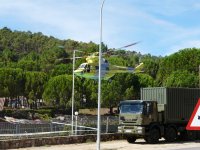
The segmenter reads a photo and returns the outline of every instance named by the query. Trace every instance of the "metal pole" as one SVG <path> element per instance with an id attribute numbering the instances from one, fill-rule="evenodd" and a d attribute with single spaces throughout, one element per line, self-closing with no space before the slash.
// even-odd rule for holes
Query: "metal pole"
<path id="1" fill-rule="evenodd" d="M 74 49 L 73 56 L 73 76 L 72 83 L 73 81 L 72 86 L 72 114 L 71 118 L 72 116 L 71 121 L 71 126 L 72 134 L 75 134 L 73 133 L 74 121 L 74 75 L 75 61 L 75 51 Z"/>
<path id="2" fill-rule="evenodd" d="M 99 52 L 99 71 L 98 86 L 98 112 L 97 127 L 97 150 L 100 150 L 100 142 L 101 126 L 101 119 L 100 115 L 101 103 L 101 63 L 102 55 L 101 57 L 102 53 L 102 15 L 103 7 L 105 0 L 103 0 L 101 5 L 100 14 L 100 37 Z"/>
<path id="3" fill-rule="evenodd" d="M 108 133 L 109 120 L 109 117 L 107 117 L 106 124 L 106 133 Z"/>
<path id="4" fill-rule="evenodd" d="M 76 122 L 75 127 L 75 135 L 77 135 L 77 118 L 78 116 L 76 114 L 75 119 Z"/>
<path id="5" fill-rule="evenodd" d="M 78 58 L 83 58 L 81 57 L 75 57 L 76 52 L 81 52 L 83 51 L 75 50 L 73 52 L 73 76 L 72 83 L 73 81 L 72 86 L 72 111 L 71 126 L 72 134 L 74 134 L 73 127 L 74 129 L 74 95 L 75 81 L 75 76 L 74 72 L 75 68 L 75 59 Z"/>

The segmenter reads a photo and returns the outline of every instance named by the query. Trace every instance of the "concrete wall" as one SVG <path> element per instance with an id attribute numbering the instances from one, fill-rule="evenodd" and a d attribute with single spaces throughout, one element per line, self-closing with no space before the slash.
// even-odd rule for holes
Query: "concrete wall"
<path id="1" fill-rule="evenodd" d="M 52 145 L 67 144 L 81 143 L 90 142 L 96 142 L 96 135 L 85 135 L 81 136 L 75 136 L 51 137 L 39 138 L 25 139 L 7 140 L 0 140 L 0 149 L 10 149 L 19 148 L 32 147 L 48 145 Z M 102 134 L 101 137 L 101 141 L 105 141 L 118 140 L 123 139 L 123 136 L 120 134 Z"/>

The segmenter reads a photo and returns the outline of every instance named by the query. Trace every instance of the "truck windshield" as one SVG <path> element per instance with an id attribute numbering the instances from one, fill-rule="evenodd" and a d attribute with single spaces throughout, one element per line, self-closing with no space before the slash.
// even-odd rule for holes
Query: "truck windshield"
<path id="1" fill-rule="evenodd" d="M 142 113 L 143 109 L 143 104 L 141 103 L 123 103 L 122 105 L 121 103 L 120 109 L 120 113 Z"/>

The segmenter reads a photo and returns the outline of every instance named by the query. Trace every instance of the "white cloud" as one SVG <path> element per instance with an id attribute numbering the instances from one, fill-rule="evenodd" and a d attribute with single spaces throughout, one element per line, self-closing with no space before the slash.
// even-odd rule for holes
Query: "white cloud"
<path id="1" fill-rule="evenodd" d="M 200 7 L 200 4 L 194 0 L 187 1 L 177 0 L 166 0 L 162 1 L 152 0 L 147 1 L 135 0 L 127 0 L 122 2 L 121 0 L 106 0 L 103 11 L 103 40 L 108 46 L 117 48 L 130 43 L 141 40 L 141 43 L 130 48 L 139 52 L 139 51 L 151 53 L 160 55 L 166 52 L 161 52 L 163 49 L 167 51 L 167 49 L 174 50 L 184 46 L 195 44 L 198 45 L 193 41 L 197 41 L 200 37 L 200 28 L 198 20 L 191 22 L 187 20 L 179 22 L 173 18 L 180 16 L 186 12 L 190 12 L 191 17 L 198 17 L 198 11 Z M 17 30 L 29 30 L 33 32 L 42 32 L 45 34 L 55 36 L 62 39 L 71 39 L 88 42 L 89 41 L 99 42 L 99 12 L 100 0 L 42 0 L 0 0 L 0 26 L 2 26 L 5 21 L 7 24 L 5 17 L 10 18 L 12 27 Z M 195 9 L 195 13 L 191 10 Z M 184 25 L 188 23 L 186 28 Z M 187 42 L 187 45 L 182 44 Z"/>
<path id="2" fill-rule="evenodd" d="M 66 6 L 58 5 L 58 3 L 55 7 L 52 3 L 45 3 L 48 1 L 40 1 L 42 2 L 36 1 L 36 2 L 28 0 L 28 1 L 24 0 L 18 1 L 20 2 L 15 2 L 12 0 L 6 0 L 1 3 L 0 8 L 0 14 L 4 15 L 8 15 L 17 18 L 23 23 L 30 24 L 30 27 L 35 25 L 39 25 L 45 29 L 44 27 L 48 28 L 52 28 L 52 30 L 58 31 L 65 34 L 65 35 L 66 36 L 62 35 L 63 38 L 73 38 L 77 40 L 80 40 L 85 39 L 86 41 L 91 40 L 96 40 L 96 36 L 97 37 L 94 33 L 96 33 L 96 24 L 94 19 L 90 11 L 90 10 L 85 11 L 86 8 L 81 8 L 77 5 L 75 5 L 72 3 L 65 3 Z"/>
<path id="3" fill-rule="evenodd" d="M 178 44 L 179 45 L 174 45 L 168 49 L 171 49 L 166 53 L 165 54 L 165 55 L 169 55 L 173 53 L 178 51 L 179 50 L 187 48 L 195 48 L 193 47 L 198 48 L 200 48 L 200 40 L 186 40 L 188 41 L 183 41 Z"/>

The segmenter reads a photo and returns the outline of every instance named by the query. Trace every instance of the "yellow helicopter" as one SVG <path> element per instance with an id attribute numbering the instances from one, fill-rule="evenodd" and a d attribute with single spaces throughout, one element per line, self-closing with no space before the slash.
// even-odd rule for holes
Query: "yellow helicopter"
<path id="1" fill-rule="evenodd" d="M 81 64 L 74 72 L 76 76 L 81 76 L 79 77 L 94 79 L 98 79 L 99 63 L 99 54 L 100 53 L 96 52 L 92 54 L 91 55 L 86 57 L 86 62 Z M 102 59 L 101 70 L 101 74 L 102 78 L 106 80 L 110 78 L 116 74 L 116 73 L 135 72 L 142 72 L 143 64 L 144 63 L 141 63 L 137 66 L 135 68 L 122 66 L 112 65 L 109 63 L 107 59 L 103 58 Z"/>

